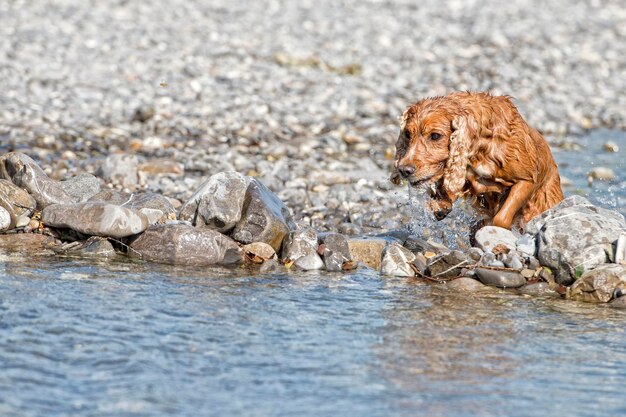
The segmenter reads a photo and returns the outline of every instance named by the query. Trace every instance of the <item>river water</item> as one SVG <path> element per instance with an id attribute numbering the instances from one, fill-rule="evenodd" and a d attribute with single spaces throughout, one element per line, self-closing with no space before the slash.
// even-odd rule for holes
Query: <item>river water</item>
<path id="1" fill-rule="evenodd" d="M 345 274 L 291 272 L 264 276 L 241 269 L 195 269 L 113 260 L 107 262 L 21 255 L 0 251 L 0 416 L 296 416 L 537 416 L 558 415 L 577 416 L 626 415 L 626 312 L 611 308 L 546 298 L 531 298 L 500 290 L 478 296 L 455 293 L 442 286 L 404 278 L 386 278 L 368 270 Z M 586 139 L 584 152 L 555 151 L 563 173 L 574 183 L 567 193 L 584 193 L 607 204 L 624 201 L 624 153 L 604 154 L 600 144 L 610 132 Z M 586 173 L 593 164 L 613 167 L 619 179 L 587 186 Z M 626 147 L 621 135 L 615 140 Z"/>

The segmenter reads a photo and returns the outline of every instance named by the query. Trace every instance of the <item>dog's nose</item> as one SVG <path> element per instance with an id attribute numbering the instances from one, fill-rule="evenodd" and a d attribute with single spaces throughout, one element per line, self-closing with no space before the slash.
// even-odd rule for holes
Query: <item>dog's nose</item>
<path id="1" fill-rule="evenodd" d="M 439 221 L 443 219 L 447 216 L 449 212 L 448 210 L 440 209 L 434 213 L 435 218 Z"/>
<path id="2" fill-rule="evenodd" d="M 406 178 L 414 174 L 416 169 L 414 165 L 402 165 L 398 167 L 398 170 L 402 176 Z"/>

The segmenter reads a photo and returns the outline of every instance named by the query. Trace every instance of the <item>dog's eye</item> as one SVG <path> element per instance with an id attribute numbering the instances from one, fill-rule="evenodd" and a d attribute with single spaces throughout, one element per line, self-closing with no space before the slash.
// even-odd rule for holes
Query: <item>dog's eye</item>
<path id="1" fill-rule="evenodd" d="M 405 139 L 409 140 L 411 139 L 411 135 L 410 131 L 406 130 L 403 133 Z"/>
<path id="2" fill-rule="evenodd" d="M 435 141 L 441 139 L 443 136 L 439 133 L 431 133 L 430 135 L 430 139 Z"/>

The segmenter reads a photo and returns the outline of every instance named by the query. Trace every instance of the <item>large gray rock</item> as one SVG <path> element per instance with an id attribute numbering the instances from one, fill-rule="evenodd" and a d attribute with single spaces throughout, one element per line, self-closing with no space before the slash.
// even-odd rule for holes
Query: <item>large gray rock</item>
<path id="1" fill-rule="evenodd" d="M 100 192 L 100 180 L 93 175 L 86 173 L 81 173 L 76 176 L 63 181 L 60 181 L 59 184 L 67 194 L 68 194 L 77 202 L 85 202 Z"/>
<path id="2" fill-rule="evenodd" d="M 34 160 L 26 155 L 21 153 L 14 152 L 3 155 L 0 159 L 0 178 L 9 180 L 19 187 L 27 191 L 35 200 L 37 204 L 37 208 L 42 209 L 52 204 L 64 204 L 76 202 L 76 199 L 66 192 L 58 181 L 51 180 Z"/>
<path id="3" fill-rule="evenodd" d="M 318 242 L 317 232 L 312 228 L 306 227 L 288 233 L 283 242 L 282 253 L 282 258 L 284 262 L 288 262 L 292 261 L 298 267 L 305 270 L 315 270 L 320 269 L 325 265 L 317 252 Z"/>
<path id="4" fill-rule="evenodd" d="M 42 213 L 42 220 L 45 225 L 57 228 L 68 228 L 87 235 L 121 238 L 143 232 L 148 226 L 148 221 L 145 216 L 132 210 L 115 205 L 99 202 L 85 202 L 87 203 L 64 204 L 57 204 L 46 207 Z"/>
<path id="5" fill-rule="evenodd" d="M 114 154 L 108 156 L 103 162 L 98 171 L 98 175 L 104 179 L 114 184 L 118 184 L 126 188 L 135 188 L 138 184 L 138 158 L 134 155 L 118 154 Z"/>
<path id="6" fill-rule="evenodd" d="M 34 198 L 24 190 L 14 184 L 10 180 L 0 179 L 0 206 L 7 211 L 10 216 L 10 222 L 9 227 L 12 228 L 16 227 L 17 219 L 23 216 L 31 216 L 36 207 L 36 202 Z"/>
<path id="7" fill-rule="evenodd" d="M 236 225 L 232 232 L 231 236 L 236 240 L 245 244 L 260 241 L 270 244 L 278 253 L 281 247 L 283 239 L 295 227 L 288 209 L 275 195 L 260 182 L 255 179 L 252 179 L 246 191 L 243 207 L 241 219 Z"/>
<path id="8" fill-rule="evenodd" d="M 388 244 L 383 252 L 381 264 L 381 274 L 392 276 L 404 276 L 406 277 L 415 276 L 415 272 L 411 265 L 416 257 L 412 252 L 398 244 Z"/>
<path id="9" fill-rule="evenodd" d="M 196 226 L 204 226 L 224 233 L 233 229 L 241 219 L 247 190 L 251 179 L 236 172 L 221 172 L 212 176 L 206 181 L 201 186 L 179 210 L 179 219 L 189 221 Z"/>
<path id="10" fill-rule="evenodd" d="M 626 265 L 606 264 L 584 273 L 573 285 L 570 292 L 570 298 L 574 300 L 589 302 L 607 302 L 611 300 L 618 289 L 622 293 L 626 291 Z"/>
<path id="11" fill-rule="evenodd" d="M 626 232 L 626 222 L 620 213 L 595 206 L 582 197 L 575 196 L 566 199 L 558 205 L 530 221 L 526 229 L 531 233 L 536 233 L 538 245 L 537 256 L 541 263 L 549 267 L 554 271 L 557 282 L 564 285 L 569 285 L 586 271 L 590 270 L 601 264 L 609 262 L 609 255 L 613 256 L 613 245 L 622 233 Z"/>
<path id="12" fill-rule="evenodd" d="M 493 251 L 496 246 L 503 245 L 510 250 L 516 250 L 516 243 L 519 238 L 517 235 L 510 230 L 495 226 L 485 226 L 477 231 L 474 238 L 477 246 L 484 251 Z"/>
<path id="13" fill-rule="evenodd" d="M 325 233 L 319 235 L 318 240 L 326 269 L 326 270 L 331 271 L 338 272 L 343 270 L 343 264 L 351 259 L 350 249 L 348 243 L 347 238 L 341 234 L 337 233 Z"/>
<path id="14" fill-rule="evenodd" d="M 237 243 L 228 237 L 216 231 L 205 228 L 196 228 L 192 226 L 183 224 L 161 224 L 152 226 L 131 243 L 129 253 L 130 257 L 135 257 L 150 261 L 163 263 L 200 266 L 220 264 L 234 264 L 242 261 L 242 252 Z"/>

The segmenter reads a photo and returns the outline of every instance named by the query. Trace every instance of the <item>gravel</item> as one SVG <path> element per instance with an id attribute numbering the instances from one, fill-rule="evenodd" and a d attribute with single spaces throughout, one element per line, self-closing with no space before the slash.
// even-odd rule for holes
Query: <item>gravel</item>
<path id="1" fill-rule="evenodd" d="M 139 187 L 185 201 L 205 177 L 230 168 L 259 178 L 282 197 L 298 219 L 327 231 L 352 222 L 367 231 L 407 221 L 395 213 L 385 222 L 375 213 L 388 213 L 407 201 L 405 190 L 391 189 L 387 182 L 398 126 L 398 117 L 407 105 L 421 97 L 466 89 L 512 95 L 527 121 L 552 137 L 567 136 L 595 128 L 626 129 L 626 98 L 623 75 L 626 62 L 626 11 L 622 1 L 493 1 L 376 1 L 224 1 L 155 0 L 151 2 L 78 0 L 14 1 L 0 3 L 0 153 L 16 149 L 30 154 L 53 179 L 64 179 L 82 172 L 96 173 L 107 156 L 118 153 L 136 155 L 140 164 L 156 160 L 172 160 L 183 165 L 185 173 L 140 175 Z"/>

